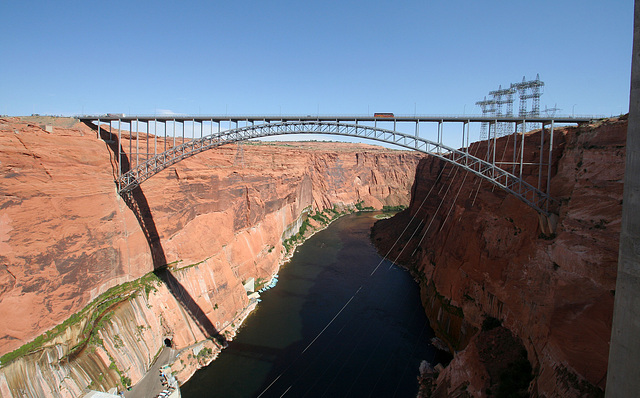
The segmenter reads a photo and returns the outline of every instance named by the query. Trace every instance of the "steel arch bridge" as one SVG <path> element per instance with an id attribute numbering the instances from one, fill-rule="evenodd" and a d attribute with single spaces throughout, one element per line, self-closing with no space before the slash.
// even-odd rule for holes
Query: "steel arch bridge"
<path id="1" fill-rule="evenodd" d="M 165 128 L 165 151 L 157 153 L 157 143 L 154 143 L 154 153 L 149 153 L 149 122 L 162 123 L 162 119 L 155 117 L 128 117 L 124 120 L 129 123 L 129 152 L 120 148 L 118 156 L 118 175 L 116 181 L 120 194 L 126 194 L 154 175 L 182 160 L 207 150 L 231 143 L 240 142 L 256 138 L 296 134 L 321 134 L 363 138 L 389 144 L 435 156 L 474 174 L 488 181 L 513 195 L 540 213 L 549 216 L 549 205 L 553 200 L 549 194 L 550 167 L 548 167 L 547 192 L 522 180 L 522 160 L 524 149 L 523 143 L 520 161 L 520 176 L 515 174 L 515 158 L 513 173 L 499 167 L 495 160 L 495 149 L 493 159 L 484 160 L 469 153 L 469 122 L 505 123 L 501 119 L 467 118 L 455 117 L 451 119 L 438 118 L 430 120 L 410 118 L 404 121 L 416 122 L 416 133 L 412 135 L 396 131 L 394 121 L 394 130 L 377 127 L 377 119 L 372 119 L 376 124 L 372 126 L 360 124 L 358 119 L 350 119 L 351 123 L 337 119 L 323 121 L 319 118 L 305 117 L 294 119 L 281 118 L 275 121 L 263 119 L 261 124 L 249 123 L 249 119 L 236 119 L 236 128 L 220 131 L 220 120 L 229 120 L 230 128 L 232 119 L 217 119 L 218 131 L 207 135 L 202 134 L 202 124 L 210 119 L 185 117 L 179 118 L 164 118 Z M 463 122 L 463 146 L 461 150 L 442 144 L 442 124 L 446 122 Z M 174 121 L 174 144 L 176 119 L 183 123 L 183 143 L 166 149 L 166 121 Z M 133 135 L 131 126 L 141 120 L 147 123 L 147 153 L 139 152 L 138 132 L 135 133 L 136 148 L 132 148 Z M 438 143 L 421 137 L 418 134 L 419 122 L 438 122 Z M 192 120 L 195 134 L 196 119 L 201 123 L 201 137 L 184 141 L 184 123 Z M 122 117 L 81 117 L 80 119 L 89 123 L 97 122 L 99 129 L 101 122 L 118 122 L 118 135 L 122 133 L 120 126 Z M 527 118 L 526 123 L 535 122 L 550 124 L 551 128 L 549 147 L 549 162 L 547 166 L 551 164 L 551 157 L 554 119 L 531 120 Z M 122 155 L 135 157 L 135 166 L 123 166 Z M 524 127 L 526 121 L 512 118 L 506 122 L 514 122 L 514 135 L 519 123 Z M 571 118 L 560 122 L 587 122 L 589 118 Z M 239 120 L 248 122 L 245 126 L 238 127 Z M 542 174 L 542 150 L 540 156 L 540 174 Z M 139 162 L 138 155 L 142 155 L 146 160 Z M 211 118 L 212 130 L 215 119 Z M 123 142 L 121 135 L 117 143 Z M 493 137 L 494 150 L 496 137 Z M 467 142 L 465 146 L 465 130 Z M 489 137 L 488 144 L 493 138 Z M 125 160 L 129 165 L 133 163 Z"/>
<path id="2" fill-rule="evenodd" d="M 113 135 L 113 124 L 117 122 L 118 139 L 116 184 L 121 195 L 126 195 L 146 180 L 175 163 L 204 151 L 226 144 L 264 137 L 293 134 L 324 134 L 363 138 L 393 145 L 429 154 L 462 168 L 488 181 L 513 195 L 543 215 L 549 216 L 550 205 L 557 202 L 549 195 L 550 189 L 554 123 L 573 124 L 588 123 L 600 117 L 594 116 L 516 117 L 393 115 L 389 118 L 376 115 L 280 116 L 252 116 L 138 115 L 109 114 L 77 116 L 81 121 L 91 126 L 97 124 L 98 136 L 106 123 L 109 127 L 108 134 Z M 546 133 L 541 135 L 538 163 L 524 163 L 525 126 L 533 124 L 550 127 L 547 153 L 544 153 Z M 469 127 L 470 123 L 487 123 L 494 134 L 487 137 L 487 155 L 485 160 L 469 153 Z M 509 125 L 513 123 L 513 163 L 496 161 L 497 137 L 496 127 L 498 123 Z M 444 123 L 462 124 L 462 147 L 458 149 L 442 144 Z M 438 138 L 437 142 L 420 137 L 419 130 L 421 123 L 437 123 Z M 522 178 L 524 164 L 538 166 L 538 187 L 531 185 Z M 406 134 L 396 130 L 396 123 L 415 123 L 415 134 Z M 159 154 L 157 127 L 164 124 L 164 151 Z M 140 122 L 146 127 L 146 150 L 140 147 Z M 192 122 L 192 138 L 185 137 L 185 128 L 188 122 Z M 393 129 L 378 128 L 378 122 L 393 123 Z M 203 131 L 205 123 L 210 123 L 211 134 L 205 136 Z M 546 180 L 546 192 L 543 187 L 543 166 L 547 167 Z M 128 137 L 122 137 L 122 124 L 128 125 Z M 498 166 L 500 164 L 512 164 L 512 173 Z M 176 129 L 176 125 L 181 125 L 182 133 L 181 144 Z M 221 131 L 221 122 L 228 122 L 229 129 Z M 169 123 L 173 124 L 173 135 L 167 135 Z M 200 138 L 194 137 L 198 123 L 200 127 Z M 123 138 L 129 142 L 129 151 L 122 144 Z M 519 137 L 521 142 L 518 149 L 516 143 Z M 153 135 L 150 130 L 152 122 L 154 126 Z M 217 122 L 217 133 L 213 128 Z M 153 148 L 149 147 L 153 137 Z M 517 133 L 520 125 L 522 134 Z M 246 126 L 239 127 L 241 121 Z M 173 145 L 168 143 L 173 137 Z M 546 164 L 543 155 L 548 157 Z"/>

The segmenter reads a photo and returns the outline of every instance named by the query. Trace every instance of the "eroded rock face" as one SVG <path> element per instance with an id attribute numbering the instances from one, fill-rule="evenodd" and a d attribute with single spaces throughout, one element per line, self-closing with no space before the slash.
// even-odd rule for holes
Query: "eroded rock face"
<path id="1" fill-rule="evenodd" d="M 613 119 L 596 125 L 555 130 L 551 188 L 551 195 L 561 202 L 551 208 L 559 217 L 555 235 L 543 235 L 538 214 L 517 199 L 463 171 L 457 171 L 434 158 L 423 159 L 419 164 L 410 208 L 391 219 L 378 222 L 374 229 L 374 240 L 382 253 L 408 266 L 421 281 L 425 308 L 437 333 L 454 348 L 461 350 L 468 344 L 486 316 L 496 317 L 523 342 L 536 374 L 530 390 L 540 396 L 591 396 L 604 389 L 606 374 L 616 275 L 625 154 L 626 120 Z M 482 396 L 486 388 L 466 367 L 465 359 L 478 356 L 464 350 L 438 380 L 449 384 L 451 393 L 466 383 L 475 396 Z M 525 145 L 530 156 L 525 162 L 536 162 L 539 157 L 540 131 L 528 134 Z M 503 154 L 506 161 L 512 160 L 513 137 L 498 140 L 498 155 Z M 524 167 L 528 182 L 537 185 L 537 166 Z M 412 223 L 396 247 L 392 244 L 407 224 Z M 474 145 L 471 153 L 486 154 L 486 146 Z M 408 237 L 414 230 L 418 231 L 413 238 Z"/>
<path id="2" fill-rule="evenodd" d="M 355 205 L 358 201 L 368 206 L 407 204 L 419 154 L 360 144 L 310 142 L 300 143 L 246 143 L 243 158 L 238 158 L 236 146 L 219 147 L 183 161 L 144 182 L 136 202 L 146 230 L 116 191 L 114 180 L 114 154 L 92 128 L 64 119 L 56 120 L 51 134 L 35 123 L 15 118 L 0 119 L 0 320 L 0 355 L 12 351 L 68 318 L 108 289 L 150 273 L 155 267 L 169 265 L 172 283 L 159 283 L 146 299 L 134 296 L 124 308 L 114 308 L 112 325 L 103 332 L 105 353 L 91 353 L 92 362 L 99 355 L 107 368 L 112 360 L 119 369 L 136 369 L 128 375 L 135 383 L 167 335 L 171 335 L 176 346 L 184 348 L 204 339 L 206 326 L 221 332 L 240 319 L 250 303 L 241 282 L 249 278 L 267 279 L 275 273 L 284 255 L 283 241 L 308 210 Z M 45 374 L 34 392 L 48 394 L 50 390 L 70 397 L 85 387 L 92 374 L 76 377 L 71 370 L 57 369 L 61 376 L 46 376 L 47 367 L 54 369 L 67 350 L 51 343 L 58 352 L 43 366 L 24 365 L 12 374 L 0 373 L 0 391 L 13 390 L 13 385 L 40 372 Z M 115 325 L 139 326 L 139 339 L 149 346 L 141 353 L 126 358 L 118 353 L 121 339 L 128 350 L 141 343 L 123 340 Z M 173 297 L 177 288 L 194 307 L 186 310 Z M 48 385 L 66 377 L 78 379 L 64 388 Z M 140 134 L 138 143 L 143 149 L 146 145 L 146 135 Z M 157 242 L 152 254 L 147 239 Z M 148 330 L 142 328 L 150 318 Z M 107 380 L 102 387 L 114 384 Z"/>

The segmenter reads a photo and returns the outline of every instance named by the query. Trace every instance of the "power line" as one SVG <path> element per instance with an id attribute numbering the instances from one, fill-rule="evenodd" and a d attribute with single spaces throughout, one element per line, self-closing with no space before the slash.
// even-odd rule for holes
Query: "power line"
<path id="1" fill-rule="evenodd" d="M 519 105 L 518 116 L 523 118 L 540 116 L 540 98 L 542 94 L 542 89 L 545 84 L 539 78 L 539 74 L 537 74 L 535 79 L 527 81 L 523 75 L 522 82 L 512 83 L 507 87 L 503 89 L 501 84 L 498 89 L 489 92 L 489 100 L 485 95 L 484 99 L 475 103 L 476 105 L 481 107 L 483 116 L 495 116 L 496 118 L 513 116 L 513 108 L 516 94 L 518 95 Z M 497 138 L 511 133 L 508 130 L 509 122 L 500 122 L 495 124 L 493 133 Z M 480 140 L 486 140 L 492 136 L 491 125 L 489 122 L 483 122 L 481 126 L 480 135 Z M 527 128 L 523 124 L 523 133 Z"/>
<path id="2" fill-rule="evenodd" d="M 434 184 L 419 206 L 417 211 L 412 217 L 387 253 L 387 255 L 381 259 L 374 269 L 364 282 L 338 312 L 320 332 L 315 337 L 309 345 L 299 354 L 297 358 L 288 365 L 258 396 L 258 398 L 265 394 L 276 382 L 281 376 L 285 374 L 314 343 L 335 320 L 350 303 L 361 290 L 363 286 L 378 269 L 382 263 L 386 260 L 388 256 L 393 250 L 411 224 L 431 193 L 435 185 Z M 446 162 L 444 166 L 441 170 L 437 178 L 440 178 L 447 165 Z M 397 261 L 404 250 L 404 246 L 396 258 Z M 417 228 L 416 228 L 409 239 L 410 240 L 415 235 Z M 300 376 L 296 381 L 300 379 Z"/>

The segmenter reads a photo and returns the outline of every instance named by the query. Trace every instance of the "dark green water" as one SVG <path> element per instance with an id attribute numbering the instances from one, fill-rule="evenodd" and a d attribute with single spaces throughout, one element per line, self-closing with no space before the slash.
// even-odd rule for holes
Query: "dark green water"
<path id="1" fill-rule="evenodd" d="M 369 231 L 375 220 L 372 213 L 362 213 L 343 217 L 299 247 L 291 262 L 280 269 L 278 286 L 262 294 L 263 300 L 245 322 L 237 336 L 213 363 L 197 372 L 181 389 L 184 397 L 415 397 L 418 388 L 417 378 L 420 361 L 426 360 L 433 364 L 446 359 L 429 343 L 434 334 L 420 304 L 418 287 L 407 272 L 382 259 L 369 241 Z"/>

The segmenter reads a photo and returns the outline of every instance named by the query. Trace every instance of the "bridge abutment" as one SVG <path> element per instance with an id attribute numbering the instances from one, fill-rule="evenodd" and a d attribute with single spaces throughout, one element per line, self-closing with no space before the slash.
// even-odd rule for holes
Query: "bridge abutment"
<path id="1" fill-rule="evenodd" d="M 558 215 L 551 213 L 547 215 L 540 213 L 538 213 L 539 221 L 540 228 L 542 233 L 546 236 L 553 236 L 556 232 L 558 220 Z"/>

